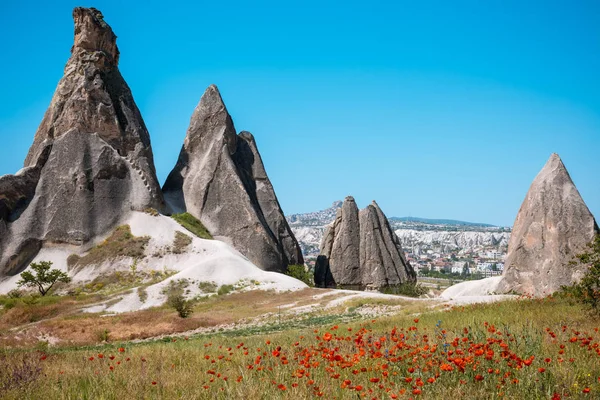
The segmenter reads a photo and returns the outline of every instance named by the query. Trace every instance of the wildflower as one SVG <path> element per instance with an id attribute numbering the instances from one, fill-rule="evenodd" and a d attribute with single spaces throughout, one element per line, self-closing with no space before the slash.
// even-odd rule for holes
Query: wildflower
<path id="1" fill-rule="evenodd" d="M 153 382 L 150 384 L 155 385 L 158 383 L 156 381 L 151 381 Z"/>
<path id="2" fill-rule="evenodd" d="M 539 368 L 538 369 L 539 373 L 544 373 L 545 372 L 545 368 L 541 367 Z"/>
<path id="3" fill-rule="evenodd" d="M 125 350 L 123 347 L 119 347 L 118 351 L 122 353 L 126 351 Z"/>
<path id="4" fill-rule="evenodd" d="M 280 385 L 279 383 L 278 388 L 283 391 L 287 390 L 287 387 L 285 385 L 281 384 Z"/>
<path id="5" fill-rule="evenodd" d="M 475 381 L 483 381 L 484 379 L 484 378 L 481 374 L 477 374 L 475 377 Z"/>

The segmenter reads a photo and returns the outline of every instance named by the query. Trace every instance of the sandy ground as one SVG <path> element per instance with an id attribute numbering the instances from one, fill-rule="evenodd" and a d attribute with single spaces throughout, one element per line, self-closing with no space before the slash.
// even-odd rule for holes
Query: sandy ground
<path id="1" fill-rule="evenodd" d="M 446 289 L 439 297 L 443 300 L 448 300 L 455 304 L 463 304 L 486 303 L 511 299 L 517 298 L 519 296 L 511 295 L 494 294 L 502 278 L 501 276 L 497 276 L 478 280 L 461 282 Z"/>

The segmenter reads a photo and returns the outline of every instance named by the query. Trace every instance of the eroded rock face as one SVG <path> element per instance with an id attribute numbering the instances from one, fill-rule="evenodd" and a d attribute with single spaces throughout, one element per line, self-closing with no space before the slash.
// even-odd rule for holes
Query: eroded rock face
<path id="1" fill-rule="evenodd" d="M 121 155 L 126 158 L 140 170 L 147 183 L 148 193 L 144 202 L 161 208 L 162 196 L 156 176 L 149 134 L 129 88 L 118 69 L 119 51 L 116 44 L 116 36 L 99 11 L 93 8 L 76 7 L 73 12 L 75 27 L 75 38 L 70 57 L 65 67 L 63 77 L 59 82 L 49 107 L 35 135 L 33 143 L 25 160 L 25 167 L 36 163 L 40 153 L 45 146 L 71 130 L 82 134 L 95 133 Z"/>
<path id="2" fill-rule="evenodd" d="M 257 149 L 253 136 L 248 131 L 237 134 L 232 120 L 216 86 L 212 85 L 206 90 L 193 114 L 177 164 L 168 177 L 163 188 L 165 199 L 174 212 L 186 211 L 199 218 L 213 235 L 231 243 L 235 248 L 264 270 L 285 271 L 288 265 L 303 263 L 301 251 L 284 216 Z"/>
<path id="3" fill-rule="evenodd" d="M 110 230 L 133 209 L 142 210 L 147 207 L 162 208 L 163 201 L 155 173 L 149 136 L 129 89 L 117 68 L 119 53 L 116 44 L 116 37 L 97 9 L 75 8 L 73 14 L 75 25 L 75 42 L 63 77 L 59 83 L 50 105 L 39 127 L 25 162 L 25 168 L 17 174 L 0 177 L 0 277 L 20 273 L 45 242 L 66 243 L 80 245 Z"/>
<path id="4" fill-rule="evenodd" d="M 412 282 L 416 281 L 416 275 L 412 267 L 405 258 L 399 239 L 391 228 L 387 219 L 379 207 L 375 202 L 359 212 L 355 200 L 351 197 L 346 197 L 341 209 L 337 213 L 335 221 L 327 228 L 321 246 L 322 265 L 328 265 L 335 283 L 342 286 L 358 288 L 379 288 L 393 286 L 406 282 Z M 317 280 L 316 267 L 315 272 L 315 281 Z M 321 271 L 319 275 L 326 275 Z"/>
<path id="5" fill-rule="evenodd" d="M 557 154 L 552 154 L 549 160 L 534 180 L 516 217 L 508 247 L 508 252 L 503 276 L 498 288 L 499 293 L 512 291 L 522 294 L 530 294 L 538 297 L 547 295 L 559 290 L 562 285 L 570 285 L 578 281 L 585 272 L 585 266 L 568 264 L 579 254 L 586 250 L 586 245 L 592 241 L 595 234 L 599 232 L 598 226 L 593 216 L 585 204 L 560 158 Z"/>

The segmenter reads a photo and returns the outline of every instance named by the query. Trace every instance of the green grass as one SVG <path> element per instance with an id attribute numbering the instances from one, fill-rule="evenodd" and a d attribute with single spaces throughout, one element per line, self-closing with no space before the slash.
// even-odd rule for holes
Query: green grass
<path id="1" fill-rule="evenodd" d="M 599 321 L 593 318 L 578 304 L 562 297 L 539 300 L 522 300 L 451 308 L 414 315 L 396 315 L 375 320 L 357 320 L 357 315 L 309 316 L 304 320 L 194 336 L 187 338 L 174 336 L 145 343 L 122 342 L 95 347 L 36 350 L 0 350 L 0 382 L 11 382 L 0 393 L 2 399 L 42 398 L 47 399 L 135 398 L 154 399 L 229 399 L 233 398 L 288 399 L 336 398 L 341 399 L 410 399 L 549 399 L 555 394 L 573 399 L 591 399 L 600 397 Z M 531 357 L 530 365 L 520 365 Z M 461 372 L 459 365 L 467 365 Z"/>
<path id="2" fill-rule="evenodd" d="M 186 229 L 194 234 L 200 238 L 205 239 L 214 239 L 210 233 L 199 220 L 192 215 L 186 212 L 187 213 L 175 214 L 171 217 Z"/>

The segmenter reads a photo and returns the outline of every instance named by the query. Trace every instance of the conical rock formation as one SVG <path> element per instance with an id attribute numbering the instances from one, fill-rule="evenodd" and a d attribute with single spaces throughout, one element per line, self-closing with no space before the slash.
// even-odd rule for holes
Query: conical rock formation
<path id="1" fill-rule="evenodd" d="M 97 9 L 75 8 L 73 14 L 75 25 L 75 41 L 68 61 L 51 103 L 39 127 L 25 162 L 25 168 L 16 174 L 0 177 L 0 276 L 16 274 L 24 268 L 45 242 L 50 242 L 80 245 L 108 231 L 133 209 L 161 208 L 163 201 L 155 173 L 149 135 L 129 89 L 117 68 L 119 53 L 116 43 L 116 37 Z"/>
<path id="2" fill-rule="evenodd" d="M 193 114 L 177 164 L 168 177 L 163 189 L 166 202 L 174 212 L 186 211 L 199 218 L 213 235 L 228 242 L 263 270 L 285 271 L 288 265 L 304 262 L 297 242 L 284 216 L 257 149 L 253 136 L 248 131 L 237 134 L 232 120 L 215 85 L 211 85 L 205 92 Z"/>
<path id="3" fill-rule="evenodd" d="M 508 247 L 508 252 L 502 279 L 498 287 L 500 293 L 512 291 L 517 293 L 538 296 L 548 295 L 560 289 L 561 285 L 570 285 L 578 281 L 585 272 L 585 266 L 569 264 L 576 256 L 586 250 L 586 246 L 599 231 L 597 223 L 579 193 L 558 154 L 552 154 L 546 164 L 534 180 L 516 217 Z"/>
<path id="4" fill-rule="evenodd" d="M 331 275 L 335 284 L 347 287 L 364 288 L 379 288 L 393 286 L 416 280 L 416 275 L 411 265 L 405 258 L 399 239 L 391 228 L 387 219 L 375 201 L 367 207 L 359 211 L 354 199 L 348 195 L 345 200 L 334 221 L 326 230 L 321 246 L 321 265 L 326 266 L 328 262 Z M 330 286 L 330 282 L 320 276 L 328 276 L 321 270 L 319 280 Z"/>

